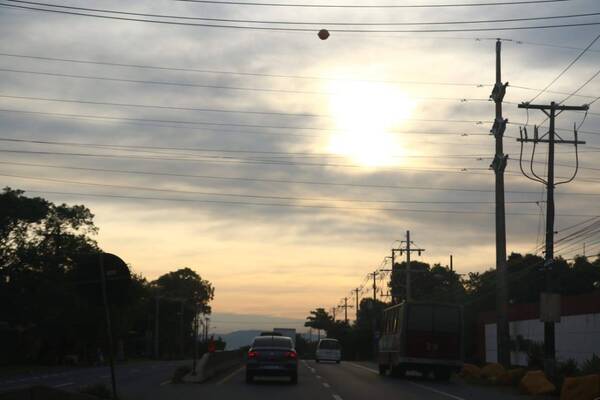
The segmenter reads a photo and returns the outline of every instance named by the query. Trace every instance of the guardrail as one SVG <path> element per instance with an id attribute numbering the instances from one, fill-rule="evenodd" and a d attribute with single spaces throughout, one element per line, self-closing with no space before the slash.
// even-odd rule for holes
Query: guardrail
<path id="1" fill-rule="evenodd" d="M 206 353 L 199 361 L 197 367 L 197 376 L 187 375 L 184 381 L 188 382 L 195 382 L 200 383 L 212 378 L 243 363 L 245 358 L 245 352 L 238 350 L 232 351 L 221 351 L 210 353 Z"/>

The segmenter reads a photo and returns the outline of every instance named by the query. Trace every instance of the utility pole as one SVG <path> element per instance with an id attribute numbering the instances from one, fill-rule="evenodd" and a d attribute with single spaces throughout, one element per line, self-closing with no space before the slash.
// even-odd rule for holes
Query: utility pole
<path id="1" fill-rule="evenodd" d="M 502 83 L 501 74 L 501 40 L 496 41 L 496 81 L 490 97 L 495 103 L 495 119 L 491 132 L 495 138 L 495 156 L 491 166 L 495 173 L 496 235 L 496 297 L 497 327 L 497 361 L 505 367 L 510 366 L 510 344 L 508 314 L 507 262 L 506 261 L 506 228 L 505 205 L 504 173 L 507 163 L 508 156 L 503 154 L 503 137 L 508 120 L 503 118 L 502 111 L 502 104 L 508 84 Z"/>
<path id="2" fill-rule="evenodd" d="M 378 272 L 377 270 L 372 273 L 368 274 L 372 276 L 373 280 L 373 298 L 374 304 L 377 299 L 376 296 L 376 291 L 377 287 L 376 282 L 376 278 L 378 274 Z"/>
<path id="3" fill-rule="evenodd" d="M 451 253 L 450 258 L 450 262 L 449 267 L 450 271 L 454 271 L 453 266 L 453 256 Z"/>
<path id="4" fill-rule="evenodd" d="M 184 331 L 184 300 L 181 300 L 180 303 L 180 355 L 183 359 L 184 355 L 184 340 L 185 336 Z"/>
<path id="5" fill-rule="evenodd" d="M 344 320 L 347 325 L 348 322 L 348 308 L 353 308 L 353 306 L 352 305 L 348 305 L 348 297 L 344 297 L 344 305 L 339 306 L 339 307 L 344 309 Z"/>
<path id="6" fill-rule="evenodd" d="M 406 252 L 406 301 L 411 301 L 412 297 L 411 286 L 411 252 L 417 252 L 419 256 L 426 249 L 416 248 L 411 248 L 410 232 L 408 229 L 406 232 L 406 240 L 401 243 L 405 243 L 406 247 L 400 250 L 400 254 Z"/>
<path id="7" fill-rule="evenodd" d="M 336 317 L 336 308 L 338 307 L 332 307 L 332 312 L 333 320 L 335 323 Z"/>
<path id="8" fill-rule="evenodd" d="M 527 103 L 520 104 L 518 108 L 541 110 L 549 119 L 549 131 L 540 137 L 537 126 L 534 127 L 534 137 L 529 139 L 526 128 L 521 131 L 521 136 L 518 140 L 521 144 L 521 155 L 520 164 L 521 170 L 525 176 L 546 186 L 547 198 L 545 254 L 544 270 L 545 278 L 545 293 L 541 293 L 540 304 L 540 316 L 544 324 L 544 368 L 548 376 L 555 376 L 555 322 L 560 322 L 560 295 L 556 293 L 555 283 L 553 278 L 554 260 L 554 224 L 555 214 L 554 191 L 556 186 L 570 182 L 576 177 L 579 168 L 578 157 L 578 145 L 586 143 L 578 140 L 577 128 L 574 128 L 574 140 L 565 140 L 556 133 L 555 122 L 556 116 L 565 111 L 585 111 L 589 110 L 589 105 L 577 106 L 564 106 L 551 101 L 551 105 L 538 105 Z M 555 183 L 554 163 L 555 155 L 555 144 L 574 144 L 576 157 L 576 167 L 572 176 L 568 179 Z M 548 162 L 546 179 L 537 175 L 533 168 L 533 153 L 530 162 L 530 169 L 531 175 L 527 174 L 523 168 L 522 157 L 524 143 L 531 143 L 535 146 L 540 143 L 548 143 Z"/>
<path id="9" fill-rule="evenodd" d="M 156 294 L 155 299 L 155 307 L 154 330 L 154 357 L 159 360 L 159 327 L 160 305 L 160 298 L 158 294 Z"/>
<path id="10" fill-rule="evenodd" d="M 104 253 L 100 252 L 99 255 L 99 266 L 103 300 L 105 312 L 106 327 L 107 331 L 109 350 L 108 348 L 110 370 L 111 374 L 112 396 L 113 399 L 118 399 L 115 374 L 114 359 L 114 351 L 111 319 L 108 300 L 107 294 L 106 279 L 104 260 Z"/>
<path id="11" fill-rule="evenodd" d="M 391 265 L 392 263 L 391 272 L 391 282 L 394 282 L 395 276 L 396 278 L 397 272 L 395 258 L 397 252 L 401 253 L 402 249 L 396 248 L 392 248 L 391 251 Z M 392 288 L 392 303 L 394 304 L 399 303 L 399 296 L 397 292 L 394 292 L 393 287 Z"/>
<path id="12" fill-rule="evenodd" d="M 355 308 L 356 314 L 356 321 L 358 321 L 359 307 L 359 296 L 360 288 L 356 288 L 353 290 L 355 293 L 355 301 L 356 301 L 355 305 L 356 309 Z"/>

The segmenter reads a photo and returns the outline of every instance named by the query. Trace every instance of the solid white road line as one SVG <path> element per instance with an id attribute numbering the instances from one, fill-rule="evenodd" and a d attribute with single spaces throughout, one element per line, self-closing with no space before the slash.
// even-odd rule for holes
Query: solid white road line
<path id="1" fill-rule="evenodd" d="M 71 382 L 69 382 L 65 383 L 56 385 L 53 386 L 56 388 L 58 388 L 72 385 L 75 383 Z"/>
<path id="2" fill-rule="evenodd" d="M 334 400 L 343 400 L 341 396 L 336 394 L 333 394 L 332 396 Z"/>
<path id="3" fill-rule="evenodd" d="M 432 392 L 438 394 L 451 398 L 455 400 L 467 400 L 463 398 L 434 388 L 429 386 L 410 381 L 406 380 L 404 381 L 412 385 Z M 376 374 L 379 374 L 379 371 L 368 367 L 350 362 L 347 363 L 359 368 L 363 369 Z"/>
<path id="4" fill-rule="evenodd" d="M 217 383 L 217 385 L 221 385 L 225 383 L 237 374 L 242 371 L 245 367 L 246 366 L 242 366 L 228 375 Z"/>

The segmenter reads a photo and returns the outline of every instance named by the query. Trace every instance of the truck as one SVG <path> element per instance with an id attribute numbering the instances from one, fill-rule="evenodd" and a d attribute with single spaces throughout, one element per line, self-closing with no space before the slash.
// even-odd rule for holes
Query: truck
<path id="1" fill-rule="evenodd" d="M 295 347 L 296 343 L 296 329 L 292 328 L 274 328 L 273 331 L 274 332 L 281 335 L 281 336 L 285 336 L 291 338 L 293 343 Z"/>
<path id="2" fill-rule="evenodd" d="M 408 370 L 420 372 L 424 375 L 434 374 L 435 379 L 445 380 L 449 379 L 452 373 L 460 370 L 463 364 L 463 312 L 461 306 L 447 303 L 425 302 L 405 302 L 386 308 L 383 313 L 383 327 L 379 343 L 378 361 L 380 374 L 385 374 L 389 371 L 395 376 L 403 376 Z"/>

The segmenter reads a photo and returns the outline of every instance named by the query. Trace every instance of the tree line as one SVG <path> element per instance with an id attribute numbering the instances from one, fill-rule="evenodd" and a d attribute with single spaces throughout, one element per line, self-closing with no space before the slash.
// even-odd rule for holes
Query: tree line
<path id="1" fill-rule="evenodd" d="M 477 314 L 482 311 L 495 310 L 496 292 L 496 270 L 492 268 L 482 272 L 473 272 L 463 276 L 448 268 L 439 264 L 432 265 L 417 261 L 411 261 L 411 299 L 418 301 L 444 302 L 463 305 L 465 322 L 465 348 L 467 360 L 476 362 L 476 332 Z M 306 320 L 305 326 L 324 332 L 323 336 L 339 339 L 344 350 L 344 357 L 348 359 L 368 359 L 373 357 L 376 350 L 377 332 L 381 332 L 381 320 L 383 309 L 406 299 L 406 261 L 394 265 L 389 283 L 390 297 L 386 302 L 365 297 L 360 301 L 357 319 L 351 323 L 334 319 L 323 307 L 312 310 Z M 509 300 L 510 304 L 537 303 L 545 285 L 544 259 L 538 255 L 511 253 L 507 261 Z M 577 295 L 600 290 L 600 257 L 596 257 L 593 261 L 583 256 L 578 256 L 571 260 L 557 258 L 553 266 L 551 279 L 556 283 L 557 292 L 563 295 Z"/>
<path id="2" fill-rule="evenodd" d="M 26 197 L 23 191 L 6 188 L 0 194 L 0 364 L 41 363 L 45 364 L 84 363 L 90 364 L 102 362 L 108 353 L 106 328 L 99 279 L 89 265 L 79 262 L 82 255 L 97 254 L 102 251 L 94 238 L 98 231 L 92 211 L 82 205 L 56 204 L 40 197 Z M 194 341 L 195 315 L 211 313 L 210 302 L 214 296 L 214 286 L 190 268 L 181 268 L 165 274 L 150 282 L 140 274 L 130 273 L 126 282 L 120 282 L 108 292 L 108 306 L 111 312 L 115 352 L 121 358 L 156 356 L 169 358 L 190 356 Z M 117 284 L 107 280 L 108 286 Z M 155 336 L 156 327 L 160 335 Z"/>

